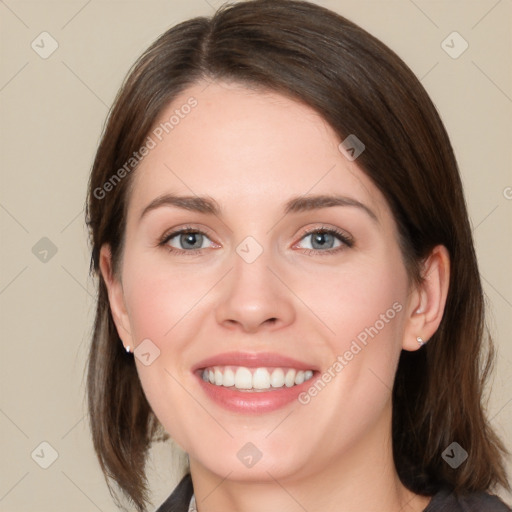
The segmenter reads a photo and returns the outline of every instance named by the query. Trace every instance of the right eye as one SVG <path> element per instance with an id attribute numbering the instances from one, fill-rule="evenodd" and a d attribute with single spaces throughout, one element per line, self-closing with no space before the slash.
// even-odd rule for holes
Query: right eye
<path id="1" fill-rule="evenodd" d="M 171 253 L 176 252 L 180 254 L 196 254 L 201 253 L 202 249 L 213 246 L 210 239 L 210 244 L 203 245 L 209 239 L 207 233 L 197 228 L 187 227 L 187 228 L 176 230 L 168 234 L 164 235 L 159 245 L 166 247 Z"/>

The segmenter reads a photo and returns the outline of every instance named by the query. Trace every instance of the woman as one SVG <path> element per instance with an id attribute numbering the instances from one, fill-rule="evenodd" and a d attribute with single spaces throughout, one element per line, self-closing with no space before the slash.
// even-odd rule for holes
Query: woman
<path id="1" fill-rule="evenodd" d="M 486 352 L 482 291 L 457 164 L 442 122 L 421 84 L 394 53 L 362 29 L 333 12 L 306 2 L 255 0 L 221 8 L 211 19 L 195 18 L 164 33 L 136 63 L 116 99 L 96 156 L 89 185 L 88 218 L 92 242 L 92 268 L 99 278 L 99 297 L 88 372 L 88 397 L 94 445 L 104 473 L 114 480 L 139 511 L 146 510 L 148 493 L 144 464 L 148 448 L 160 434 L 169 435 L 188 453 L 189 466 L 183 480 L 158 511 L 361 510 L 374 511 L 511 510 L 491 492 L 499 485 L 509 488 L 502 458 L 506 452 L 482 411 L 482 388 L 492 360 L 492 345 Z"/>

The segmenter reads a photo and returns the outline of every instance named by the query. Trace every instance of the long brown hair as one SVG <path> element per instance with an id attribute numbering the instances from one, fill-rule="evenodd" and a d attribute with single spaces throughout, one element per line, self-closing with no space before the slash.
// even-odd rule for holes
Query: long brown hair
<path id="1" fill-rule="evenodd" d="M 111 478 L 140 511 L 145 511 L 149 492 L 144 468 L 148 449 L 158 434 L 167 437 L 144 396 L 132 356 L 125 354 L 111 316 L 105 284 L 99 272 L 99 254 L 102 244 L 110 245 L 115 271 L 118 267 L 122 252 L 129 189 L 136 166 L 122 173 L 123 178 L 114 182 L 113 177 L 141 146 L 160 113 L 179 93 L 201 78 L 232 80 L 247 85 L 279 92 L 315 108 L 342 139 L 353 133 L 367 146 L 356 162 L 385 195 L 398 226 L 403 257 L 412 280 L 420 281 L 420 263 L 438 243 L 447 247 L 451 260 L 450 284 L 444 316 L 437 332 L 419 352 L 402 352 L 393 391 L 393 446 L 396 469 L 404 485 L 416 493 L 430 495 L 444 485 L 461 492 L 488 490 L 500 484 L 509 489 L 503 462 L 504 447 L 485 418 L 483 389 L 493 361 L 493 348 L 484 324 L 484 300 L 460 177 L 451 144 L 437 111 L 420 82 L 396 54 L 364 30 L 334 12 L 307 2 L 288 0 L 253 0 L 221 7 L 212 18 L 199 17 L 176 25 L 161 36 L 136 62 L 118 94 L 104 130 L 90 176 L 87 211 L 92 247 L 91 270 L 99 276 L 97 310 L 88 365 L 88 402 L 94 447 L 112 493 Z M 456 440 L 470 455 L 461 467 L 454 471 L 441 457 L 443 450 Z"/>

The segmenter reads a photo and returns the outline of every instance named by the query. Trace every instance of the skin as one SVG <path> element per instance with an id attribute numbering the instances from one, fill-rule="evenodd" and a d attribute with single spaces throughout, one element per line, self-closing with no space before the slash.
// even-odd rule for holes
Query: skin
<path id="1" fill-rule="evenodd" d="M 279 94 L 248 89 L 236 83 L 201 82 L 184 91 L 163 113 L 157 124 L 165 120 L 192 95 L 199 103 L 144 159 L 136 172 L 128 208 L 125 245 L 119 273 L 112 272 L 108 245 L 101 249 L 101 270 L 107 284 L 112 312 L 122 341 L 133 348 L 147 338 L 159 348 L 160 356 L 148 367 L 135 358 L 140 380 L 152 409 L 172 438 L 188 453 L 199 512 L 228 511 L 422 511 L 430 499 L 413 494 L 400 483 L 393 463 L 391 443 L 391 390 L 400 351 L 418 349 L 417 335 L 428 341 L 439 325 L 444 308 L 449 276 L 449 262 L 446 248 L 437 246 L 424 264 L 425 282 L 420 286 L 410 284 L 398 244 L 396 225 L 386 201 L 370 179 L 337 149 L 341 140 L 319 115 L 308 107 Z M 357 335 L 377 321 L 396 302 L 403 307 L 307 406 L 294 402 L 275 412 L 251 415 L 227 411 L 208 399 L 191 372 L 192 366 L 207 357 L 233 350 L 271 351 L 305 361 L 324 371 L 346 352 Z M 337 193 L 360 201 L 376 215 L 376 221 L 362 208 L 345 205 L 283 215 L 283 204 L 293 196 Z M 140 217 L 146 206 L 163 193 L 212 197 L 223 210 L 219 217 L 163 205 Z M 164 234 L 187 226 L 208 231 L 199 254 L 175 254 L 157 243 Z M 333 238 L 312 253 L 313 236 L 303 236 L 306 228 L 339 228 L 355 239 L 352 248 Z M 254 238 L 264 251 L 253 263 L 247 263 L 235 250 L 248 235 Z M 250 469 L 240 462 L 236 453 L 249 441 L 263 454 L 261 460 Z M 191 248 L 178 236 L 167 243 L 185 252 Z M 327 254 L 341 245 L 342 251 Z"/>

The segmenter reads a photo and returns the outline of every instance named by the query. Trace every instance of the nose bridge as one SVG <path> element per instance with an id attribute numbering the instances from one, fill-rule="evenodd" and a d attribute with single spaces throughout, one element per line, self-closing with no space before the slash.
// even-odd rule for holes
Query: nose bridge
<path id="1" fill-rule="evenodd" d="M 272 251 L 267 242 L 265 249 L 254 237 L 250 236 L 244 239 L 236 248 L 233 257 L 233 286 L 238 287 L 248 292 L 251 290 L 258 293 L 267 291 L 270 292 L 274 287 L 271 282 L 272 274 L 269 269 L 273 264 L 271 255 Z"/>

